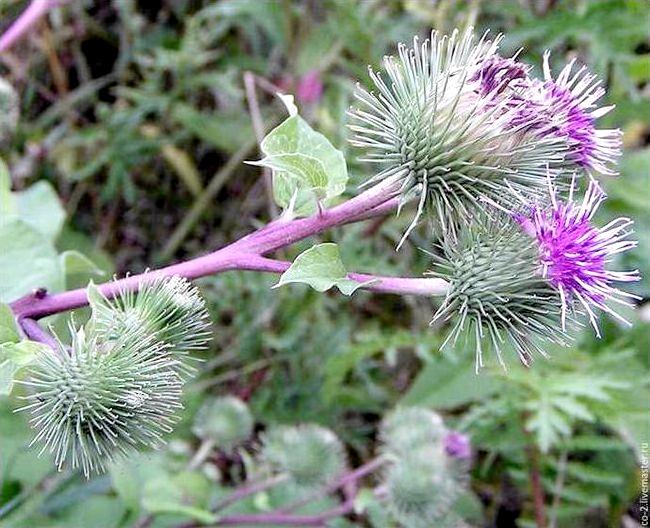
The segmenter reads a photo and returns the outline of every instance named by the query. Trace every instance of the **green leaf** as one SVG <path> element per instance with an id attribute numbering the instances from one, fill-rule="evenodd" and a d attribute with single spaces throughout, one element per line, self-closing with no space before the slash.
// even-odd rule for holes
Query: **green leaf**
<path id="1" fill-rule="evenodd" d="M 66 278 L 66 284 L 68 283 L 68 279 L 73 276 L 80 275 L 102 276 L 106 273 L 87 257 L 78 251 L 74 250 L 68 250 L 60 254 L 59 257 L 61 267 Z"/>
<path id="2" fill-rule="evenodd" d="M 35 288 L 44 287 L 50 290 L 59 290 L 63 286 L 62 273 L 57 253 L 52 243 L 46 236 L 24 221 L 16 218 L 0 225 L 0 283 L 0 301 L 9 301 L 17 298 Z"/>
<path id="3" fill-rule="evenodd" d="M 278 287 L 292 283 L 302 283 L 307 284 L 318 291 L 323 292 L 335 286 L 345 295 L 350 295 L 359 288 L 368 284 L 355 281 L 347 278 L 347 271 L 342 263 L 338 246 L 333 243 L 323 243 L 314 246 L 300 254 L 282 275 L 279 281 L 274 287 Z"/>
<path id="4" fill-rule="evenodd" d="M 184 472 L 167 478 L 158 478 L 148 481 L 144 488 L 142 502 L 143 507 L 152 513 L 169 513 L 187 516 L 205 524 L 212 524 L 216 522 L 218 516 L 201 506 L 206 503 L 209 490 L 209 483 L 201 474 L 192 472 Z"/>
<path id="5" fill-rule="evenodd" d="M 10 307 L 6 304 L 0 302 L 0 344 L 10 342 L 18 342 L 20 339 L 20 335 L 16 324 L 14 315 Z"/>
<path id="6" fill-rule="evenodd" d="M 7 395 L 12 391 L 14 381 L 20 372 L 26 367 L 33 362 L 37 355 L 46 345 L 28 340 L 15 343 L 6 343 L 0 344 L 0 395 Z"/>
<path id="7" fill-rule="evenodd" d="M 17 212 L 20 218 L 45 236 L 49 240 L 54 241 L 58 235 L 63 225 L 65 218 L 65 213 L 60 201 L 56 192 L 50 183 L 45 181 L 38 181 L 24 191 L 14 194 L 16 198 Z"/>
<path id="8" fill-rule="evenodd" d="M 253 137 L 253 132 L 248 115 L 239 113 L 234 115 L 221 113 L 213 114 L 208 114 L 199 111 L 192 106 L 187 104 L 177 103 L 173 108 L 171 112 L 172 119 L 204 141 L 228 152 L 234 152 Z"/>
<path id="9" fill-rule="evenodd" d="M 555 445 L 564 436 L 569 436 L 571 432 L 571 425 L 565 414 L 562 412 L 553 404 L 552 397 L 545 389 L 538 399 L 527 403 L 526 408 L 532 413 L 526 422 L 526 427 L 528 431 L 535 433 L 539 447 L 543 453 L 547 453 L 551 446 Z"/>
<path id="10" fill-rule="evenodd" d="M 278 203 L 284 207 L 289 204 L 292 196 L 296 193 L 295 211 L 312 210 L 313 198 L 319 201 L 327 197 L 328 176 L 322 164 L 318 159 L 304 154 L 296 153 L 294 154 L 281 154 L 267 157 L 260 161 L 248 163 L 254 165 L 265 166 L 274 170 L 274 195 Z"/>
<path id="11" fill-rule="evenodd" d="M 291 98 L 283 98 L 291 116 L 268 134 L 262 142 L 261 149 L 266 157 L 252 164 L 270 167 L 273 172 L 273 189 L 276 202 L 285 209 L 289 208 L 295 199 L 293 212 L 301 217 L 314 213 L 317 209 L 317 201 L 323 200 L 327 203 L 344 192 L 348 178 L 346 163 L 342 153 L 331 145 L 325 136 L 315 131 L 298 115 Z"/>
<path id="12" fill-rule="evenodd" d="M 117 498 L 100 495 L 88 497 L 82 501 L 76 503 L 67 509 L 62 517 L 60 526 L 66 526 L 69 528 L 79 528 L 92 526 L 94 528 L 117 528 L 124 525 L 122 524 L 125 511 L 125 507 Z"/>
<path id="13" fill-rule="evenodd" d="M 439 409 L 449 409 L 465 405 L 472 402 L 481 401 L 496 393 L 503 385 L 502 379 L 491 375 L 487 372 L 483 372 L 477 375 L 471 363 L 466 361 L 452 361 L 440 355 L 427 363 L 401 401 L 405 405 L 419 405 Z"/>

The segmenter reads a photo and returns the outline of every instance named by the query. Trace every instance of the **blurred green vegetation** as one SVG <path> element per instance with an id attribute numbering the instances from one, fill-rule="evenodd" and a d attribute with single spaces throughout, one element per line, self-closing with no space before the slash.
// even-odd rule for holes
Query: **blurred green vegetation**
<path id="1" fill-rule="evenodd" d="M 0 286 L 4 303 L 41 285 L 55 291 L 182 259 L 222 245 L 270 219 L 261 170 L 241 163 L 259 156 L 244 83 L 244 74 L 254 75 L 261 120 L 267 130 L 284 117 L 284 109 L 272 92 L 278 87 L 295 94 L 303 117 L 345 153 L 351 178 L 348 194 L 370 173 L 347 144 L 346 115 L 355 81 L 367 82 L 366 64 L 375 65 L 401 41 L 474 23 L 479 31 L 504 32 L 504 53 L 524 48 L 522 58 L 539 68 L 543 51 L 549 48 L 556 68 L 575 55 L 603 79 L 615 109 L 601 125 L 623 129 L 625 148 L 619 176 L 602 182 L 611 199 L 600 213 L 600 222 L 615 214 L 633 217 L 640 247 L 624 259 L 626 268 L 639 268 L 645 279 L 633 288 L 646 301 L 650 292 L 650 8 L 646 0 L 471 0 L 222 0 L 73 1 L 39 26 L 25 42 L 0 57 L 0 73 L 19 93 L 20 118 L 13 137 L 2 139 L 1 154 L 9 169 L 0 168 Z M 301 285 L 271 291 L 275 278 L 238 272 L 200 281 L 213 318 L 213 344 L 187 392 L 184 420 L 162 453 L 141 455 L 88 482 L 77 474 L 57 473 L 48 458 L 28 449 L 29 435 L 24 415 L 11 412 L 20 405 L 20 391 L 0 400 L 0 527 L 130 527 L 149 510 L 153 499 L 180 493 L 189 504 L 209 504 L 242 476 L 245 460 L 219 459 L 214 472 L 185 474 L 182 469 L 198 444 L 190 429 L 193 414 L 207 395 L 233 393 L 249 401 L 260 428 L 277 423 L 315 422 L 333 428 L 346 443 L 351 461 L 365 461 L 374 450 L 377 420 L 396 403 L 421 404 L 443 413 L 453 426 L 470 434 L 477 454 L 464 516 L 472 526 L 534 526 L 529 474 L 532 463 L 539 467 L 550 520 L 558 527 L 638 526 L 642 442 L 650 442 L 650 309 L 647 303 L 629 315 L 631 329 L 603 317 L 603 339 L 595 339 L 587 328 L 575 348 L 550 350 L 551 360 L 539 360 L 531 370 L 489 368 L 476 377 L 468 350 L 439 353 L 441 329 L 427 326 L 436 307 L 429 300 L 357 293 L 350 298 L 334 293 L 319 294 Z M 428 268 L 425 250 L 435 243 L 421 232 L 397 255 L 393 250 L 408 220 L 401 218 L 360 223 L 326 234 L 324 241 L 336 240 L 350 269 L 387 274 L 417 275 Z M 0 7 L 0 28 L 5 28 L 27 3 L 5 0 Z M 162 513 L 151 526 L 170 526 L 184 517 Z M 323 82 L 322 94 L 305 84 L 310 74 Z M 309 246 L 305 243 L 285 252 L 290 259 Z M 354 525 L 383 527 L 366 519 Z M 253 510 L 269 506 L 250 503 Z"/>

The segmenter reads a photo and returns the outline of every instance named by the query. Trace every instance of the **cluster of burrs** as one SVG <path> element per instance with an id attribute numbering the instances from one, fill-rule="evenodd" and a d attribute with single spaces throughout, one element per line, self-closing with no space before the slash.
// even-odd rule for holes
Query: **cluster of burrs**
<path id="1" fill-rule="evenodd" d="M 272 426 L 260 436 L 260 445 L 254 448 L 258 471 L 270 474 L 276 483 L 287 486 L 291 496 L 300 499 L 316 496 L 325 491 L 330 493 L 354 474 L 372 467 L 377 472 L 373 495 L 400 525 L 409 528 L 452 527 L 457 528 L 464 524 L 453 508 L 466 488 L 472 455 L 469 438 L 464 434 L 447 428 L 439 415 L 422 407 L 400 407 L 388 413 L 381 424 L 379 434 L 379 456 L 354 471 L 350 469 L 344 445 L 333 431 L 317 424 L 279 425 Z M 204 442 L 208 440 L 219 450 L 229 452 L 252 439 L 252 418 L 246 404 L 237 398 L 227 396 L 208 399 L 196 416 L 194 431 Z"/>
<path id="2" fill-rule="evenodd" d="M 123 292 L 110 301 L 91 285 L 88 292 L 93 314 L 87 324 L 79 328 L 70 327 L 72 338 L 70 346 L 57 339 L 58 347 L 45 347 L 39 354 L 27 380 L 22 382 L 30 388 L 23 410 L 31 412 L 31 424 L 37 433 L 32 443 L 40 443 L 43 451 L 51 452 L 58 467 L 80 468 L 87 477 L 92 472 L 104 471 L 116 455 L 127 454 L 134 449 L 161 446 L 164 436 L 178 420 L 176 413 L 182 407 L 181 400 L 184 375 L 193 369 L 187 362 L 188 352 L 207 346 L 207 311 L 198 290 L 187 281 L 179 277 L 155 279 L 140 285 L 140 293 Z"/>
<path id="3" fill-rule="evenodd" d="M 543 79 L 531 77 L 531 67 L 514 58 L 504 58 L 497 53 L 500 39 L 476 38 L 471 29 L 461 35 L 456 31 L 449 37 L 435 33 L 420 45 L 416 37 L 412 49 L 400 44 L 397 58 L 384 58 L 385 77 L 369 69 L 376 91 L 357 88 L 358 107 L 352 110 L 353 144 L 370 151 L 364 159 L 383 167 L 367 184 L 392 180 L 401 185 L 401 204 L 417 201 L 417 211 L 401 242 L 424 218 L 439 241 L 434 274 L 450 281 L 449 292 L 433 320 L 453 320 L 447 343 L 457 343 L 460 336 L 475 349 L 477 370 L 483 363 L 483 349 L 493 349 L 503 366 L 502 350 L 513 347 L 524 364 L 529 366 L 535 352 L 545 355 L 544 342 L 564 344 L 570 340 L 579 315 L 586 313 L 598 336 L 598 309 L 626 322 L 610 304 L 631 305 L 635 296 L 617 289 L 615 283 L 639 280 L 638 271 L 613 271 L 608 268 L 615 256 L 636 246 L 630 239 L 632 220 L 621 217 L 599 227 L 592 219 L 605 196 L 593 174 L 614 175 L 611 165 L 621 153 L 621 131 L 597 129 L 595 121 L 613 108 L 596 105 L 605 92 L 598 79 L 583 67 L 576 69 L 573 60 L 554 79 L 546 52 L 543 58 Z M 583 198 L 575 197 L 583 180 Z"/>

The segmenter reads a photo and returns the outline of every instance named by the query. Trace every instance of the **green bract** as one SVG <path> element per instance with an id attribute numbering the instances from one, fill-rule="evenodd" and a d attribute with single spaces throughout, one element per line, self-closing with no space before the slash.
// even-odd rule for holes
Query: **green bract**
<path id="1" fill-rule="evenodd" d="M 432 321 L 453 319 L 453 326 L 443 345 L 454 343 L 463 335 L 465 343 L 474 345 L 476 354 L 476 370 L 483 366 L 483 349 L 494 349 L 501 365 L 505 365 L 502 356 L 502 351 L 507 342 L 515 348 L 523 364 L 530 365 L 534 352 L 545 355 L 544 350 L 535 343 L 540 339 L 563 345 L 569 338 L 560 325 L 561 301 L 559 294 L 541 274 L 537 245 L 509 216 L 497 214 L 493 216 L 481 216 L 460 231 L 457 239 L 449 238 L 442 243 L 442 256 L 433 256 L 438 268 L 434 274 L 451 282 L 449 292 Z"/>
<path id="2" fill-rule="evenodd" d="M 196 415 L 193 428 L 194 434 L 204 440 L 209 440 L 213 442 L 221 449 L 229 451 L 237 445 L 243 442 L 251 436 L 254 423 L 253 418 L 246 404 L 238 398 L 230 396 L 211 398 L 206 400 Z"/>
<path id="3" fill-rule="evenodd" d="M 311 424 L 296 426 L 281 426 L 270 430 L 264 437 L 264 445 L 261 457 L 279 472 L 288 474 L 295 484 L 304 488 L 321 486 L 326 484 L 343 471 L 345 464 L 345 457 L 343 448 L 339 440 L 333 432 L 328 429 Z"/>

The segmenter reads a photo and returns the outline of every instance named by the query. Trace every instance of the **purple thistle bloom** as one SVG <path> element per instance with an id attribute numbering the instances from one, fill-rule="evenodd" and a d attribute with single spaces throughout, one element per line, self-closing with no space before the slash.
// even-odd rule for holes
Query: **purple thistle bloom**
<path id="1" fill-rule="evenodd" d="M 471 444 L 468 436 L 456 431 L 451 431 L 445 436 L 443 440 L 445 451 L 450 457 L 462 460 L 467 460 L 471 458 Z"/>
<path id="2" fill-rule="evenodd" d="M 549 176 L 549 185 L 551 204 L 548 208 L 533 206 L 527 215 L 514 215 L 524 230 L 538 241 L 543 274 L 558 291 L 562 301 L 562 325 L 565 330 L 567 311 L 577 300 L 586 311 L 598 337 L 600 333 L 593 307 L 599 308 L 625 323 L 630 324 L 607 305 L 606 301 L 613 301 L 623 305 L 632 306 L 628 299 L 638 298 L 613 286 L 613 282 L 631 282 L 639 280 L 638 270 L 623 272 L 607 270 L 607 264 L 611 262 L 613 256 L 636 247 L 637 241 L 625 240 L 631 233 L 632 220 L 620 217 L 601 227 L 596 227 L 592 222 L 593 216 L 606 197 L 595 180 L 591 179 L 581 204 L 573 201 L 575 178 L 571 184 L 568 201 L 557 200 L 556 191 Z"/>
<path id="3" fill-rule="evenodd" d="M 481 95 L 500 94 L 509 87 L 514 88 L 529 80 L 528 73 L 531 67 L 517 61 L 515 55 L 511 58 L 505 58 L 497 54 L 487 57 L 480 65 L 478 69 L 470 79 L 470 82 L 475 81 L 480 81 L 479 92 Z"/>
<path id="4" fill-rule="evenodd" d="M 578 166 L 587 170 L 592 169 L 603 174 L 612 175 L 617 174 L 607 166 L 616 161 L 621 152 L 621 131 L 616 129 L 596 129 L 595 121 L 612 110 L 614 105 L 597 108 L 596 103 L 605 93 L 600 81 L 583 66 L 572 75 L 575 59 L 565 66 L 554 81 L 549 64 L 549 51 L 544 54 L 543 64 L 544 80 L 531 80 L 527 89 L 523 95 L 527 101 L 522 106 L 514 124 L 530 123 L 531 129 L 544 136 L 567 138 L 569 148 L 567 158 Z"/>

